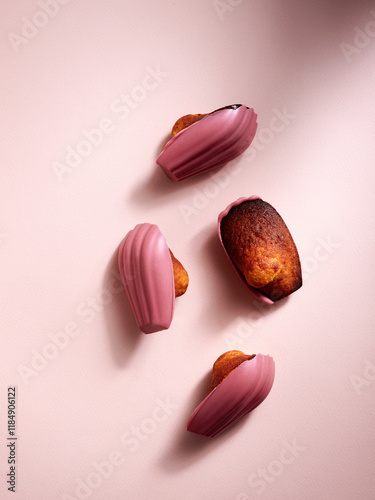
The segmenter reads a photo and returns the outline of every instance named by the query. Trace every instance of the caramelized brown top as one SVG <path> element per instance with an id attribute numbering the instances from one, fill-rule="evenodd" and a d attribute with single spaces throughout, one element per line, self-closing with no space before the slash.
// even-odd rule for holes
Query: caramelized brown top
<path id="1" fill-rule="evenodd" d="M 298 252 L 292 237 L 282 218 L 272 206 L 260 199 L 245 201 L 239 205 L 232 207 L 227 215 L 222 219 L 220 229 L 223 243 L 231 259 L 245 278 L 248 284 L 258 289 L 273 301 L 283 298 L 299 288 L 302 284 L 301 267 Z"/>

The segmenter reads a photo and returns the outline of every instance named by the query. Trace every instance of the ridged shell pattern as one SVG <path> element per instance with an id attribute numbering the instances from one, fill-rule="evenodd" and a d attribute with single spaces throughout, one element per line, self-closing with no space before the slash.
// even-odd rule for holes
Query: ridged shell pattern
<path id="1" fill-rule="evenodd" d="M 120 274 L 132 309 L 137 323 L 141 331 L 145 333 L 150 333 L 169 328 L 173 317 L 175 298 L 173 267 L 169 249 L 164 237 L 156 224 L 143 223 L 135 226 L 124 238 L 119 249 L 118 261 Z"/>
<path id="2" fill-rule="evenodd" d="M 190 418 L 187 425 L 187 430 L 199 434 L 212 438 L 227 429 L 259 405 L 268 395 L 273 385 L 275 374 L 275 364 L 273 359 L 270 355 L 257 354 L 255 357 L 242 363 L 238 366 L 216 387 L 208 395 L 197 407 Z"/>
<path id="3" fill-rule="evenodd" d="M 252 293 L 258 299 L 263 302 L 267 304 L 275 304 L 271 299 L 267 297 L 261 292 L 247 283 L 246 279 L 240 271 L 232 260 L 227 251 L 223 243 L 221 233 L 221 222 L 223 218 L 227 215 L 232 207 L 239 205 L 245 201 L 250 201 L 258 199 L 262 199 L 258 196 L 254 195 L 249 197 L 242 197 L 233 202 L 227 206 L 225 210 L 220 213 L 218 217 L 218 224 L 217 228 L 220 241 L 223 248 L 225 252 L 235 271 L 245 285 Z"/>
<path id="4" fill-rule="evenodd" d="M 220 109 L 206 116 L 200 120 L 183 129 L 168 142 L 156 162 L 173 182 L 177 182 L 225 164 L 243 153 L 252 142 L 257 128 L 256 115 L 254 110 L 242 105 L 235 109 L 228 107 Z"/>

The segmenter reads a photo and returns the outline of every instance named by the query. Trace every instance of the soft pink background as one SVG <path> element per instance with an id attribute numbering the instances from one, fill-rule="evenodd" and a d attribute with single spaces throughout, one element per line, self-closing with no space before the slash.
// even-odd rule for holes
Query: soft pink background
<path id="1" fill-rule="evenodd" d="M 0 55 L 2 70 L 0 241 L 2 315 L 0 425 L 1 497 L 27 500 L 98 499 L 243 500 L 257 498 L 272 500 L 369 500 L 374 498 L 374 415 L 375 371 L 365 362 L 375 364 L 374 315 L 374 246 L 375 18 L 373 1 L 224 1 L 168 1 L 73 0 L 63 5 L 50 2 L 51 18 L 17 52 L 8 37 L 12 32 L 22 36 L 23 18 L 33 19 L 43 2 L 2 0 Z M 288 299 L 261 312 L 228 264 L 216 236 L 216 216 L 235 198 L 257 194 L 276 207 L 286 221 L 300 251 L 305 280 L 303 288 Z M 187 294 L 178 300 L 170 330 L 145 337 L 137 330 L 130 308 L 114 277 L 117 247 L 126 232 L 140 222 L 157 223 L 175 254 L 186 266 L 191 280 Z M 254 107 L 259 116 L 258 143 L 215 177 L 209 173 L 176 185 L 171 183 L 154 163 L 175 120 L 183 114 L 208 112 L 235 102 Z M 268 398 L 251 416 L 212 442 L 184 431 L 189 415 L 204 396 L 212 363 L 222 352 L 234 348 L 273 355 L 276 363 L 276 381 Z M 8 385 L 17 385 L 17 494 L 7 492 L 6 397 Z M 53 167 L 84 139 L 83 131 L 97 128 L 104 119 L 108 132 L 78 166 L 58 179 Z M 21 374 L 42 351 L 53 357 L 30 376 Z M 62 350 L 48 345 L 73 323 L 80 331 L 73 339 L 61 334 Z M 147 429 L 137 441 L 124 439 L 133 426 Z M 270 133 L 276 110 L 290 117 Z M 129 93 L 139 99 L 130 111 L 119 101 Z M 347 60 L 340 44 L 362 45 Z M 161 74 L 156 82 L 147 76 L 151 67 Z M 111 468 L 102 463 L 112 457 L 122 463 Z M 77 488 L 81 480 L 92 485 L 89 491 Z M 172 406 L 167 413 L 158 408 L 169 401 Z M 294 454 L 284 451 L 295 442 L 298 447 Z M 366 26 L 372 38 L 357 35 Z M 46 16 L 36 14 L 37 23 L 43 24 Z M 94 464 L 101 464 L 103 474 L 99 477 Z M 98 306 L 97 296 L 106 302 Z"/>

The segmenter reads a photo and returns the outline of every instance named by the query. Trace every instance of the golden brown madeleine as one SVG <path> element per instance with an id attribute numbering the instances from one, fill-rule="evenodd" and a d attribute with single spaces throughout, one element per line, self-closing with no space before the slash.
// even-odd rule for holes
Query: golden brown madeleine
<path id="1" fill-rule="evenodd" d="M 302 277 L 300 261 L 297 249 L 289 230 L 279 214 L 270 204 L 258 198 L 246 200 L 232 206 L 226 215 L 222 219 L 220 225 L 221 239 L 228 254 L 249 285 L 258 290 L 271 300 L 276 301 L 289 295 L 302 286 Z"/>

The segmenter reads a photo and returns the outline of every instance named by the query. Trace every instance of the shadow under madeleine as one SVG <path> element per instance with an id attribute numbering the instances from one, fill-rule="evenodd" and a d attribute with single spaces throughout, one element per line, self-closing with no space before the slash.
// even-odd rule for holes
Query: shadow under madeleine
<path id="1" fill-rule="evenodd" d="M 129 361 L 143 340 L 144 334 L 140 331 L 136 322 L 129 302 L 119 274 L 118 263 L 118 254 L 119 246 L 111 257 L 104 274 L 103 284 L 103 288 L 112 292 L 112 300 L 104 309 L 105 320 L 107 325 L 108 335 L 114 362 L 118 367 L 124 367 Z"/>
<path id="2" fill-rule="evenodd" d="M 195 464 L 200 460 L 210 453 L 214 453 L 217 448 L 224 445 L 235 433 L 240 432 L 243 425 L 248 425 L 251 414 L 248 414 L 235 424 L 213 438 L 200 435 L 187 431 L 187 423 L 191 415 L 195 409 L 203 400 L 206 396 L 212 375 L 211 369 L 198 383 L 186 404 L 186 410 L 182 419 L 178 424 L 179 426 L 175 436 L 171 436 L 171 445 L 160 458 L 159 465 L 166 471 L 172 473 L 176 473 Z"/>
<path id="3" fill-rule="evenodd" d="M 246 321 L 257 321 L 260 316 L 264 317 L 275 312 L 287 304 L 289 297 L 269 305 L 262 302 L 256 298 L 238 277 L 224 251 L 220 243 L 215 223 L 211 229 L 204 228 L 190 243 L 197 253 L 198 251 L 207 265 L 207 275 L 201 286 L 207 286 L 210 290 L 201 292 L 211 302 L 202 309 L 200 323 L 205 326 L 205 331 L 210 332 L 216 335 L 230 327 L 232 323 L 240 318 L 246 319 Z M 221 307 L 216 307 L 219 302 Z M 209 292 L 214 289 L 215 293 Z"/>

